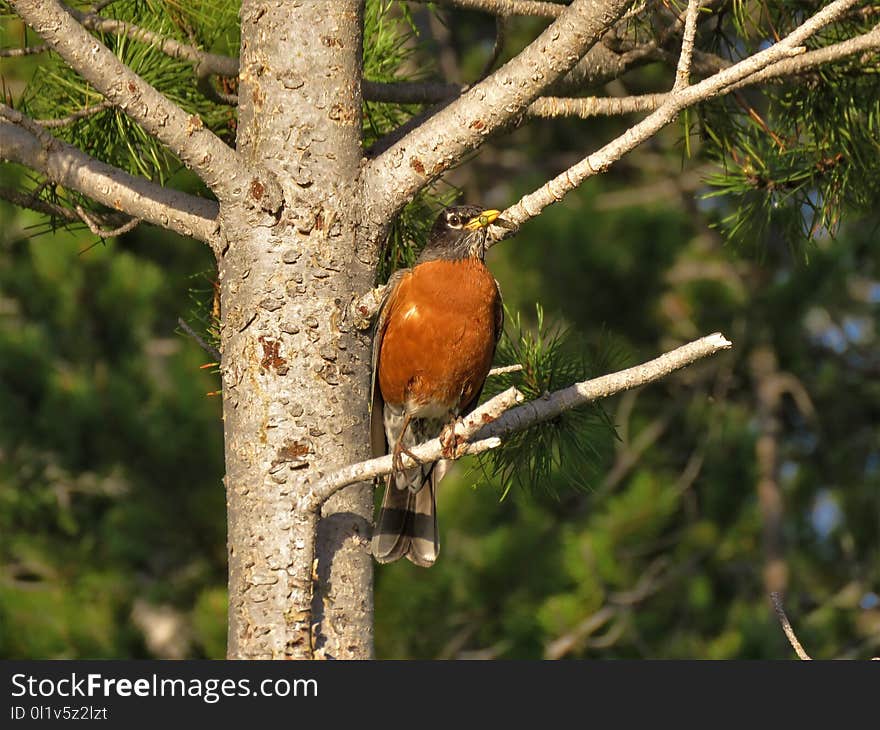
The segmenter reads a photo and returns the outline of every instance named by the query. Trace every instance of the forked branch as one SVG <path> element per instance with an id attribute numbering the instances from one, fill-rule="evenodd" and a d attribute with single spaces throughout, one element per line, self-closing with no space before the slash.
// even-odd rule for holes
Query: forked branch
<path id="1" fill-rule="evenodd" d="M 377 221 L 386 221 L 402 208 L 412 195 L 481 145 L 488 136 L 521 115 L 544 90 L 566 74 L 599 40 L 631 4 L 633 0 L 574 0 L 549 27 L 518 55 L 488 77 L 468 90 L 369 163 L 363 172 L 367 199 L 378 201 L 369 216 Z"/>
<path id="2" fill-rule="evenodd" d="M 133 217 L 213 245 L 217 244 L 217 203 L 158 185 L 95 159 L 75 147 L 55 138 L 30 120 L 40 133 L 40 137 L 25 126 L 0 119 L 0 160 L 21 164 L 45 176 L 48 180 L 76 191 L 112 209 Z M 51 212 L 44 205 L 37 210 Z M 67 220 L 72 220 L 70 215 L 62 214 Z"/>
<path id="3" fill-rule="evenodd" d="M 204 126 L 200 118 L 183 110 L 136 74 L 74 19 L 64 6 L 56 0 L 9 0 L 14 9 L 64 60 L 96 89 L 161 142 L 186 165 L 199 175 L 221 200 L 257 204 L 264 209 L 274 211 L 281 205 L 281 191 L 273 176 L 266 170 L 251 169 L 238 154 Z"/>

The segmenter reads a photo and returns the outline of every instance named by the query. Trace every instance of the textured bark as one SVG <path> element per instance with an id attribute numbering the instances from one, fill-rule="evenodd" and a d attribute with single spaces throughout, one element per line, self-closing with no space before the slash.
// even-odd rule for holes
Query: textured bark
<path id="1" fill-rule="evenodd" d="M 573 0 L 553 23 L 520 53 L 487 78 L 474 86 L 368 164 L 365 170 L 365 185 L 368 197 L 369 213 L 374 221 L 383 221 L 397 214 L 413 195 L 482 144 L 487 137 L 519 117 L 542 92 L 570 71 L 632 4 L 632 0 Z"/>
<path id="2" fill-rule="evenodd" d="M 372 565 L 368 547 L 372 507 L 371 484 L 353 485 L 324 504 L 317 548 L 317 581 L 310 628 L 306 611 L 289 610 L 310 596 L 312 568 L 308 540 L 315 523 L 290 507 L 325 469 L 368 457 L 369 338 L 348 326 L 343 313 L 351 292 L 367 290 L 374 279 L 374 251 L 360 243 L 358 213 L 363 207 L 357 179 L 361 160 L 361 5 L 359 0 L 312 0 L 306 3 L 244 1 L 241 9 L 242 41 L 238 150 L 247 160 L 265 165 L 275 173 L 285 194 L 278 219 L 251 208 L 221 206 L 221 228 L 227 247 L 220 258 L 224 408 L 229 526 L 229 656 L 239 658 L 279 658 L 310 655 L 310 637 L 318 657 L 361 658 L 372 656 Z"/>
<path id="3" fill-rule="evenodd" d="M 43 144 L 30 131 L 0 119 L 0 160 L 19 163 L 44 174 L 48 180 L 69 187 L 109 207 L 186 236 L 191 236 L 214 245 L 216 234 L 217 203 L 173 190 L 129 174 L 89 156 L 75 147 L 56 139 Z"/>
<path id="4" fill-rule="evenodd" d="M 165 145 L 185 164 L 196 172 L 219 198 L 237 202 L 258 203 L 268 210 L 277 211 L 278 185 L 256 165 L 252 167 L 244 164 L 239 156 L 208 129 L 197 115 L 191 115 L 173 103 L 121 62 L 114 53 L 92 36 L 55 0 L 11 0 L 14 9 L 69 65 L 109 100 Z"/>

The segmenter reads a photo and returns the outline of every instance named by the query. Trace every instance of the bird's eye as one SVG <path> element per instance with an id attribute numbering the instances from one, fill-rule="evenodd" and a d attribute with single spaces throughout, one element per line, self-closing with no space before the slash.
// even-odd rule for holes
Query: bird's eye
<path id="1" fill-rule="evenodd" d="M 449 224 L 452 226 L 459 226 L 461 222 L 460 217 L 456 214 L 452 214 L 448 219 Z"/>

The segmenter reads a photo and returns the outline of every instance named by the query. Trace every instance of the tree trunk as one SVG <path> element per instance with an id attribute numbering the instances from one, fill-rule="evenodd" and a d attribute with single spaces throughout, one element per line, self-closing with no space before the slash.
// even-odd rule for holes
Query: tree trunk
<path id="1" fill-rule="evenodd" d="M 277 175 L 284 193 L 283 207 L 273 214 L 227 206 L 221 208 L 221 231 L 226 245 L 219 259 L 222 314 L 222 365 L 229 534 L 229 658 L 280 658 L 302 653 L 302 643 L 311 640 L 317 657 L 366 658 L 372 656 L 372 564 L 368 549 L 372 507 L 371 484 L 348 487 L 324 505 L 316 552 L 317 594 L 313 597 L 312 627 L 306 626 L 307 616 L 290 614 L 291 597 L 311 590 L 311 582 L 302 579 L 303 544 L 292 536 L 296 515 L 291 508 L 306 486 L 330 468 L 368 458 L 369 338 L 348 325 L 344 313 L 353 293 L 366 291 L 374 284 L 375 250 L 361 235 L 362 192 L 358 180 L 361 163 L 361 0 L 311 0 L 302 3 L 243 0 L 241 12 L 242 39 L 238 149 L 247 160 L 263 164 Z M 251 184 L 250 196 L 258 200 L 265 190 L 258 179 Z"/>

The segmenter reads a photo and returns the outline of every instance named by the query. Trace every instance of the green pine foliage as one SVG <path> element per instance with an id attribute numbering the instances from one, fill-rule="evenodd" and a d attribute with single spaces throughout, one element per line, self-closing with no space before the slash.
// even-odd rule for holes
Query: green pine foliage
<path id="1" fill-rule="evenodd" d="M 705 154 L 719 163 L 719 171 L 706 180 L 712 191 L 706 195 L 719 199 L 715 224 L 728 240 L 752 249 L 769 229 L 780 232 L 797 254 L 805 255 L 807 243 L 838 231 L 845 210 L 866 213 L 875 209 L 880 197 L 875 167 L 880 144 L 880 68 L 876 52 L 849 58 L 757 89 L 745 89 L 703 106 L 700 116 L 700 132 L 706 145 Z M 730 12 L 708 26 L 707 43 L 720 56 L 734 61 L 765 46 L 767 42 L 784 35 L 825 3 L 813 2 L 760 2 L 733 2 Z M 856 9 L 841 21 L 808 40 L 807 47 L 810 51 L 870 31 L 876 19 L 862 9 Z"/>
<path id="2" fill-rule="evenodd" d="M 545 490 L 557 497 L 560 483 L 575 489 L 589 489 L 608 460 L 614 435 L 614 426 L 601 404 L 595 403 L 567 411 L 559 416 L 507 437 L 501 447 L 487 453 L 482 460 L 489 478 L 503 486 L 502 498 L 506 497 L 513 485 L 532 490 Z M 518 364 L 522 369 L 489 378 L 483 398 L 489 398 L 511 387 L 517 387 L 528 402 L 574 384 L 621 367 L 626 357 L 607 340 L 591 348 L 570 329 L 545 324 L 543 307 L 537 304 L 535 330 L 529 328 L 518 313 L 512 316 L 508 311 L 506 335 L 500 341 L 496 359 L 506 365 Z"/>

